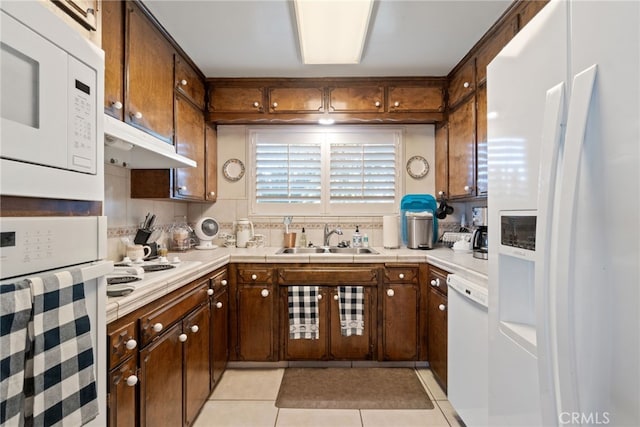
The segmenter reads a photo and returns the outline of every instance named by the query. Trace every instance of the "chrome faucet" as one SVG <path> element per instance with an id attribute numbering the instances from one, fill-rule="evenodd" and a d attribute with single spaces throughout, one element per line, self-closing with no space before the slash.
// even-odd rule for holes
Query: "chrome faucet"
<path id="1" fill-rule="evenodd" d="M 336 227 L 336 228 L 330 231 L 329 228 L 328 224 L 325 224 L 324 231 L 324 236 L 323 240 L 324 246 L 330 246 L 329 241 L 332 234 L 342 235 L 343 233 L 340 227 Z"/>

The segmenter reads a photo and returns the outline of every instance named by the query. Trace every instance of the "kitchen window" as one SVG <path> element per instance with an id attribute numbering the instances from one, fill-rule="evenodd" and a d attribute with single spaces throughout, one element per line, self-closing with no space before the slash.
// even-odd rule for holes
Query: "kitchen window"
<path id="1" fill-rule="evenodd" d="M 401 189 L 400 169 L 402 130 L 397 128 L 345 127 L 304 127 L 259 128 L 250 130 L 250 178 L 251 212 L 255 215 L 273 214 L 282 215 L 292 214 L 303 215 L 352 215 L 393 213 L 397 211 Z"/>

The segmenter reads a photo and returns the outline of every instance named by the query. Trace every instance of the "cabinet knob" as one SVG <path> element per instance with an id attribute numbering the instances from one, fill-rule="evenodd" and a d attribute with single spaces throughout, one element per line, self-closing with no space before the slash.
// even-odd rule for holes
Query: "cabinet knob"
<path id="1" fill-rule="evenodd" d="M 472 192 L 471 191 L 471 187 L 467 185 L 468 186 L 464 186 L 464 191 L 468 193 Z"/>
<path id="2" fill-rule="evenodd" d="M 219 301 L 215 304 L 215 307 L 219 309 L 223 307 L 223 303 Z"/>
<path id="3" fill-rule="evenodd" d="M 188 84 L 187 80 L 183 79 L 180 82 L 180 83 L 182 86 L 186 86 Z"/>
<path id="4" fill-rule="evenodd" d="M 389 297 L 393 297 L 395 293 L 393 289 L 389 289 L 387 290 L 387 294 Z"/>
<path id="5" fill-rule="evenodd" d="M 273 108 L 277 108 L 278 107 L 278 103 L 277 102 L 273 102 L 272 105 Z"/>
<path id="6" fill-rule="evenodd" d="M 119 101 L 112 102 L 112 107 L 117 110 L 121 110 L 123 108 L 123 104 Z"/>
<path id="7" fill-rule="evenodd" d="M 131 387 L 136 385 L 138 382 L 138 377 L 135 375 L 130 375 L 126 380 L 126 384 Z"/>
<path id="8" fill-rule="evenodd" d="M 445 194 L 445 192 L 443 191 L 439 191 L 438 194 L 440 197 L 444 196 Z"/>
<path id="9" fill-rule="evenodd" d="M 333 296 L 333 299 L 337 301 L 339 298 L 339 297 L 337 294 Z"/>
<path id="10" fill-rule="evenodd" d="M 257 276 L 256 274 L 252 274 L 251 277 L 251 279 L 255 281 L 256 279 L 257 281 Z"/>
<path id="11" fill-rule="evenodd" d="M 188 338 L 186 334 L 183 333 L 179 335 L 178 338 L 179 341 L 184 343 L 185 342 L 186 342 Z"/>
<path id="12" fill-rule="evenodd" d="M 209 196 L 212 197 L 213 197 L 217 194 L 213 191 L 211 191 L 210 193 L 209 191 Z"/>
<path id="13" fill-rule="evenodd" d="M 270 296 L 269 295 L 269 291 L 267 289 L 263 289 L 261 292 L 261 296 L 264 297 Z"/>
<path id="14" fill-rule="evenodd" d="M 400 102 L 399 101 L 395 101 L 397 102 L 394 102 L 393 106 L 395 107 L 399 107 L 400 106 Z"/>
<path id="15" fill-rule="evenodd" d="M 398 275 L 399 279 L 404 279 L 405 277 L 406 276 L 402 273 L 401 273 Z"/>
<path id="16" fill-rule="evenodd" d="M 322 300 L 323 297 L 322 294 L 318 294 L 317 296 L 317 300 Z"/>
<path id="17" fill-rule="evenodd" d="M 432 281 L 430 282 L 432 286 L 438 287 L 440 286 L 440 282 L 439 278 L 435 278 L 437 279 L 430 280 Z"/>
<path id="18" fill-rule="evenodd" d="M 187 191 L 187 187 L 185 186 L 179 186 L 178 188 L 178 192 L 183 192 Z"/>
<path id="19" fill-rule="evenodd" d="M 136 340 L 132 339 L 130 339 L 126 341 L 125 346 L 127 350 L 132 350 L 136 348 L 137 347 L 137 343 Z"/>
<path id="20" fill-rule="evenodd" d="M 374 107 L 379 107 L 381 106 L 381 102 L 379 101 L 375 101 L 374 105 L 376 106 Z"/>
<path id="21" fill-rule="evenodd" d="M 214 294 L 214 290 L 212 289 L 208 289 L 207 291 L 207 295 L 210 296 L 212 296 Z"/>
<path id="22" fill-rule="evenodd" d="M 464 88 L 468 88 L 470 87 L 470 83 L 468 82 L 464 82 L 463 85 Z"/>
<path id="23" fill-rule="evenodd" d="M 259 108 L 260 104 L 258 101 L 256 101 L 253 103 L 253 107 L 255 108 Z"/>
<path id="24" fill-rule="evenodd" d="M 226 286 L 228 283 L 229 282 L 225 279 L 223 279 L 222 281 L 221 279 L 221 284 L 222 286 Z"/>
<path id="25" fill-rule="evenodd" d="M 445 311 L 446 307 L 444 304 L 440 304 L 438 307 L 440 311 Z"/>
<path id="26" fill-rule="evenodd" d="M 193 333 L 197 333 L 199 330 L 199 326 L 197 325 L 192 325 L 190 328 L 191 332 Z"/>
<path id="27" fill-rule="evenodd" d="M 141 119 L 143 116 L 144 115 L 140 112 L 134 112 L 136 113 L 132 113 L 131 116 L 136 119 Z"/>
<path id="28" fill-rule="evenodd" d="M 158 332 L 162 331 L 163 327 L 162 323 L 157 323 L 152 326 L 153 331 Z"/>

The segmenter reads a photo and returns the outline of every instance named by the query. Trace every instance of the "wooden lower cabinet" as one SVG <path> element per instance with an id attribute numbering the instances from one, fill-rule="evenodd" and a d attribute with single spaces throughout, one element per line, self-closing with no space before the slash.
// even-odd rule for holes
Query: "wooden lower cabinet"
<path id="1" fill-rule="evenodd" d="M 385 284 L 380 297 L 382 308 L 382 360 L 389 361 L 405 361 L 419 360 L 419 312 L 420 290 L 418 284 Z"/>
<path id="2" fill-rule="evenodd" d="M 205 403 L 211 391 L 210 370 L 210 351 L 211 321 L 210 306 L 208 301 L 186 318 L 183 322 L 183 336 L 187 336 L 184 342 L 184 361 L 183 366 L 184 374 L 184 425 L 189 426 L 194 422 L 200 410 Z"/>
<path id="3" fill-rule="evenodd" d="M 427 303 L 427 313 L 428 331 L 427 335 L 428 359 L 431 370 L 438 381 L 445 391 L 447 390 L 447 341 L 448 337 L 447 328 L 447 313 L 448 309 L 447 298 L 446 272 L 429 265 L 429 287 Z"/>
<path id="4" fill-rule="evenodd" d="M 108 371 L 108 385 L 107 389 L 108 397 L 108 416 L 108 425 L 112 427 L 116 426 L 123 427 L 131 426 L 132 427 L 136 425 L 136 407 L 137 361 L 136 354 L 117 367 Z M 129 385 L 127 381 L 132 376 L 136 378 L 136 383 Z"/>
<path id="5" fill-rule="evenodd" d="M 226 367 L 229 356 L 229 296 L 228 288 L 213 295 L 211 319 L 212 335 L 211 378 L 211 388 L 215 387 L 218 383 Z"/>

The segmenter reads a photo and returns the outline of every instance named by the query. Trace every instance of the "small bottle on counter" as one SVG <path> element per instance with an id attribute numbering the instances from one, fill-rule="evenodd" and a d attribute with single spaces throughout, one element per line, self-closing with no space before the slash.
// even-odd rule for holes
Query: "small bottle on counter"
<path id="1" fill-rule="evenodd" d="M 352 247 L 361 247 L 362 245 L 362 236 L 359 230 L 359 225 L 356 225 L 356 229 L 352 236 Z"/>
<path id="2" fill-rule="evenodd" d="M 365 233 L 362 240 L 362 245 L 364 248 L 368 248 L 369 246 L 369 239 L 367 234 Z"/>
<path id="3" fill-rule="evenodd" d="M 303 226 L 299 240 L 299 244 L 301 248 L 303 248 L 307 246 L 307 239 L 305 229 Z"/>

